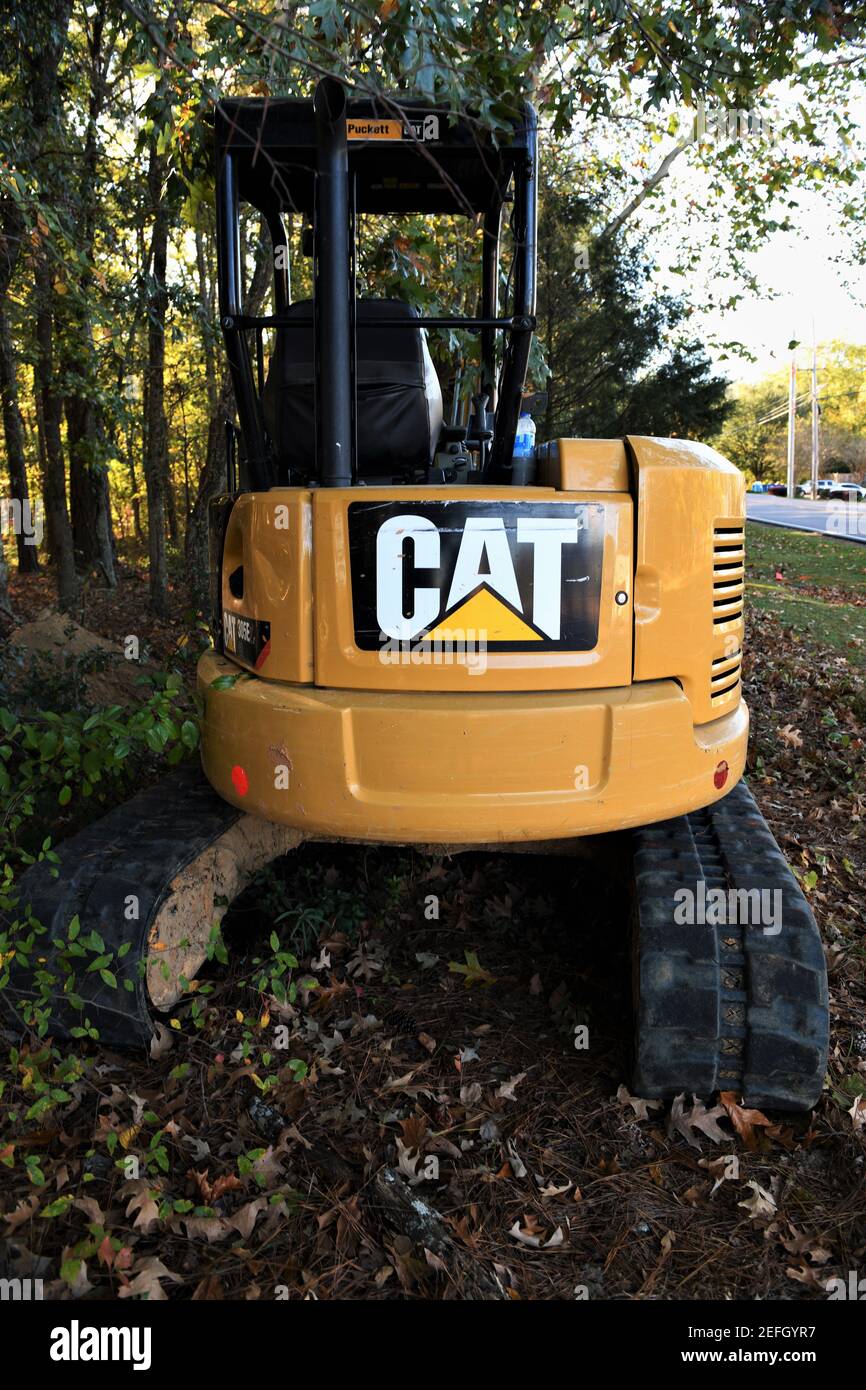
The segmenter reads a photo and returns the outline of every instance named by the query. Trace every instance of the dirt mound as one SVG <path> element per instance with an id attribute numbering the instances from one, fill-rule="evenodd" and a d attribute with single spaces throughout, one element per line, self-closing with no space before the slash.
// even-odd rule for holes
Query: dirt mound
<path id="1" fill-rule="evenodd" d="M 62 680 L 68 683 L 66 691 L 73 703 L 84 703 L 95 706 L 134 703 L 141 697 L 141 688 L 136 684 L 142 675 L 154 668 L 148 664 L 127 658 L 122 647 L 85 628 L 66 615 L 46 609 L 33 620 L 14 629 L 8 639 L 10 656 L 19 669 L 12 681 L 13 687 L 37 694 L 34 687 Z M 57 692 L 55 687 L 53 708 L 57 706 Z"/>

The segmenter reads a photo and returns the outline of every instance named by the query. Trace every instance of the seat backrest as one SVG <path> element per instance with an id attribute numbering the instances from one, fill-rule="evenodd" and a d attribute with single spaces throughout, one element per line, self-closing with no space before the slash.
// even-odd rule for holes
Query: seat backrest
<path id="1" fill-rule="evenodd" d="M 415 310 L 402 300 L 358 300 L 356 306 L 356 359 L 358 471 L 360 477 L 409 478 L 432 463 L 442 424 L 443 410 L 441 389 L 423 329 L 415 323 Z M 285 482 L 291 471 L 304 477 L 313 473 L 315 456 L 313 329 L 311 324 L 278 330 L 263 393 L 264 418 L 277 459 L 280 478 Z M 296 301 L 287 311 L 289 316 L 312 318 L 312 301 Z M 380 322 L 384 317 L 406 319 L 392 326 Z"/>

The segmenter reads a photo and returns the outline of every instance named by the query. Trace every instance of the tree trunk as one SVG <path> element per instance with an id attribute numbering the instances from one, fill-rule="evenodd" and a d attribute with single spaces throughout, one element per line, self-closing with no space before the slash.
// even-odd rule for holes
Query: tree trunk
<path id="1" fill-rule="evenodd" d="M 23 99 L 18 110 L 24 117 L 16 123 L 14 146 L 15 163 L 22 169 L 38 170 L 40 153 L 48 130 L 57 117 L 59 64 L 65 47 L 73 0 L 56 0 L 50 7 L 21 6 L 16 18 L 20 28 L 21 43 L 18 51 L 22 77 Z M 27 242 L 27 218 L 19 199 L 9 196 L 0 198 L 0 310 L 4 315 L 10 286 L 19 261 L 21 249 Z M 3 417 L 12 488 L 24 497 L 27 489 L 20 415 L 14 371 L 16 359 L 4 349 Z M 19 564 L 22 568 L 35 567 L 35 547 L 26 547 L 23 556 L 19 543 Z M 6 591 L 4 558 L 0 597 L 0 604 Z M 1 333 L 6 345 L 11 346 L 7 324 Z M 48 326 L 50 339 L 51 324 L 49 308 Z M 8 389 L 10 381 L 13 389 L 11 396 Z"/>
<path id="2" fill-rule="evenodd" d="M 70 462 L 70 504 L 75 554 L 80 564 L 99 567 L 108 588 L 116 588 L 115 548 L 111 517 L 108 472 L 101 459 L 106 444 L 100 409 L 82 393 L 66 397 L 67 434 Z M 84 334 L 92 350 L 89 325 Z"/>
<path id="3" fill-rule="evenodd" d="M 108 72 L 114 50 L 114 34 L 105 43 L 105 4 L 103 0 L 92 17 L 87 37 L 89 98 L 81 177 L 72 212 L 81 231 L 83 265 L 78 278 L 79 293 L 64 344 L 63 376 L 74 384 L 66 399 L 70 477 L 70 508 L 76 559 L 83 568 L 98 567 L 110 589 L 116 586 L 115 557 L 107 467 L 106 429 L 97 389 L 97 365 L 89 303 L 96 290 L 92 268 L 98 200 L 98 126 L 108 89 Z"/>
<path id="4" fill-rule="evenodd" d="M 61 434 L 62 401 L 56 390 L 53 360 L 53 293 L 50 264 L 44 251 L 37 260 L 36 275 L 36 385 L 41 401 L 45 454 L 45 508 L 56 552 L 58 597 L 60 608 L 69 613 L 77 609 L 79 600 L 79 587 L 74 561 L 73 538 L 67 507 L 65 468 Z"/>
<path id="5" fill-rule="evenodd" d="M 225 422 L 231 413 L 233 400 L 230 379 L 226 372 L 218 395 L 216 409 L 210 417 L 205 462 L 199 478 L 197 494 L 188 519 L 185 551 L 186 571 L 194 606 L 201 611 L 207 612 L 209 601 L 208 508 L 211 500 L 226 491 L 226 455 Z"/>
<path id="6" fill-rule="evenodd" d="M 15 351 L 8 318 L 0 302 L 0 394 L 2 398 L 2 413 L 10 482 L 10 497 L 22 505 L 29 503 L 23 423 L 19 406 Z M 24 532 L 24 528 L 20 528 L 16 537 L 18 568 L 21 573 L 36 573 L 39 567 L 36 545 L 28 544 Z"/>
<path id="7" fill-rule="evenodd" d="M 148 509 L 148 539 L 151 607 L 158 616 L 166 616 L 168 612 L 168 589 L 166 547 L 166 481 L 168 472 L 167 439 L 164 393 L 165 347 L 165 327 L 167 306 L 166 280 L 169 209 L 162 195 L 163 161 L 157 150 L 157 132 L 151 138 L 147 181 L 153 220 L 150 260 L 151 288 L 148 303 L 148 348 L 145 378 L 144 453 L 143 461 Z"/>
<path id="8" fill-rule="evenodd" d="M 0 617 L 14 623 L 14 615 L 8 590 L 8 573 L 2 542 L 0 542 Z"/>

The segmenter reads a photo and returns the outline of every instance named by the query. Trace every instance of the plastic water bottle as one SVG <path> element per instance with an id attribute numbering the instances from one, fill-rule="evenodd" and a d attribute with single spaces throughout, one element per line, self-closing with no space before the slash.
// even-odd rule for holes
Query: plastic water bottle
<path id="1" fill-rule="evenodd" d="M 535 477 L 535 451 L 536 425 L 531 415 L 525 412 L 520 415 L 517 427 L 512 462 L 512 484 L 519 486 L 532 483 Z"/>

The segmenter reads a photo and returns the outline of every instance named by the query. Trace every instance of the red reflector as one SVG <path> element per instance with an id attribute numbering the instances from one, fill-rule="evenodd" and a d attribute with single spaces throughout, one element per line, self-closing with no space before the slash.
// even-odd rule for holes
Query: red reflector
<path id="1" fill-rule="evenodd" d="M 249 785 L 249 781 L 247 775 L 241 766 L 236 765 L 232 768 L 231 777 L 232 783 L 238 795 L 244 796 L 248 793 Z"/>
<path id="2" fill-rule="evenodd" d="M 727 762 L 723 760 L 717 766 L 714 773 L 714 784 L 717 789 L 721 789 L 725 784 L 728 778 L 729 771 L 729 767 Z"/>

